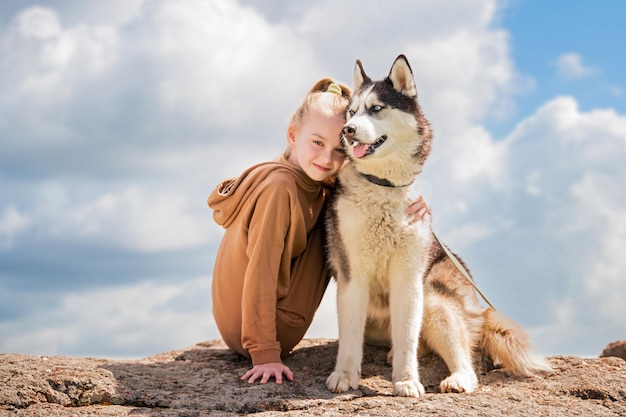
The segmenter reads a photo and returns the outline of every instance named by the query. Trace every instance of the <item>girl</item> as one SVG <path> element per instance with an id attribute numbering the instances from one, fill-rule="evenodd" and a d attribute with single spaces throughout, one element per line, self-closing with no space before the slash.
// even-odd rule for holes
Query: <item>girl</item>
<path id="1" fill-rule="evenodd" d="M 222 181 L 208 199 L 215 221 L 226 229 L 216 257 L 212 286 L 213 315 L 223 340 L 233 351 L 252 359 L 252 368 L 240 378 L 252 383 L 259 379 L 261 384 L 273 377 L 281 385 L 284 376 L 293 381 L 293 372 L 281 361 L 303 337 L 321 300 L 330 278 L 324 266 L 323 211 L 336 175 L 346 159 L 339 140 L 350 95 L 349 89 L 326 78 L 316 83 L 293 115 L 287 130 L 288 149 L 277 160 L 252 166 L 237 178 Z M 406 212 L 415 218 L 426 216 L 428 208 L 421 197 Z"/>

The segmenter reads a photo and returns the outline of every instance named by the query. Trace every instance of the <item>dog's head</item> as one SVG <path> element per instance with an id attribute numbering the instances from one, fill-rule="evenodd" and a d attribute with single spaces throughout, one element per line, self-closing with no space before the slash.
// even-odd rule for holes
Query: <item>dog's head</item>
<path id="1" fill-rule="evenodd" d="M 347 121 L 342 130 L 342 142 L 351 161 L 366 171 L 373 169 L 377 171 L 376 165 L 401 163 L 405 165 L 412 164 L 415 175 L 421 171 L 421 166 L 430 152 L 431 134 L 429 125 L 422 113 L 417 100 L 417 92 L 411 68 L 405 56 L 401 54 L 394 62 L 387 77 L 380 81 L 373 81 L 366 74 L 360 61 L 356 61 L 354 73 L 354 93 L 347 111 Z"/>

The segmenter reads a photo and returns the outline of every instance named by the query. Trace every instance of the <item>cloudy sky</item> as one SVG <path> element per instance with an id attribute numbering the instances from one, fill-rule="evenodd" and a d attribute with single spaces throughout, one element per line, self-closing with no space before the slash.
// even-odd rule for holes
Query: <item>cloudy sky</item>
<path id="1" fill-rule="evenodd" d="M 300 99 L 315 81 L 327 75 L 350 84 L 356 58 L 374 78 L 385 76 L 397 54 L 405 53 L 413 67 L 421 104 L 435 132 L 434 148 L 419 185 L 432 207 L 435 230 L 469 265 L 479 284 L 495 306 L 528 329 L 539 353 L 597 356 L 608 342 L 626 338 L 626 191 L 626 77 L 624 52 L 626 3 L 521 0 L 395 1 L 324 0 L 313 2 L 234 0 L 5 0 L 0 3 L 0 352 L 136 358 L 220 337 L 211 318 L 210 283 L 215 252 L 221 236 L 204 201 L 216 183 L 254 163 L 273 158 L 284 148 L 287 120 Z M 331 287 L 308 336 L 336 338 L 335 287 Z"/>

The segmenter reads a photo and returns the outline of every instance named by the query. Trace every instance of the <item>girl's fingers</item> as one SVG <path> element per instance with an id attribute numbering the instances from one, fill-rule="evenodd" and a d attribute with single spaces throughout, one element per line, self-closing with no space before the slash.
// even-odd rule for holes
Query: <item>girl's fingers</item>
<path id="1" fill-rule="evenodd" d="M 271 373 L 269 372 L 265 372 L 267 373 L 264 373 L 260 381 L 260 384 L 264 384 L 267 383 L 271 375 Z M 277 379 L 277 384 L 278 382 L 278 377 Z"/>
<path id="2" fill-rule="evenodd" d="M 283 380 L 282 379 L 282 374 L 281 372 L 277 372 L 275 376 L 276 384 L 282 384 Z M 269 379 L 269 376 L 268 377 Z"/>
<path id="3" fill-rule="evenodd" d="M 268 368 L 267 366 L 256 366 L 245 373 L 240 379 L 244 380 L 248 379 L 248 383 L 253 384 L 257 379 L 261 378 L 258 383 L 263 384 L 268 382 L 273 376 L 277 384 L 283 384 L 283 373 L 288 381 L 293 381 L 293 373 L 287 366 L 281 365 L 277 366 L 274 364 Z"/>

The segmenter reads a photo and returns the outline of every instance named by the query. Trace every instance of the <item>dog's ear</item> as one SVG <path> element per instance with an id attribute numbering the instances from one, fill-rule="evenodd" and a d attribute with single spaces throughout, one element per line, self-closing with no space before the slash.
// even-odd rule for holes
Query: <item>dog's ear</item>
<path id="1" fill-rule="evenodd" d="M 407 96 L 415 98 L 417 97 L 417 92 L 412 71 L 407 59 L 404 55 L 399 55 L 394 62 L 391 68 L 388 78 L 391 82 L 394 88 L 401 93 Z"/>
<path id="2" fill-rule="evenodd" d="M 353 91 L 355 92 L 359 90 L 363 84 L 371 83 L 371 79 L 367 76 L 364 70 L 360 60 L 357 60 L 355 66 L 353 77 L 354 83 Z"/>

